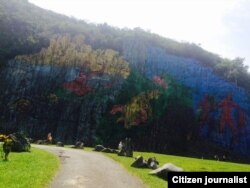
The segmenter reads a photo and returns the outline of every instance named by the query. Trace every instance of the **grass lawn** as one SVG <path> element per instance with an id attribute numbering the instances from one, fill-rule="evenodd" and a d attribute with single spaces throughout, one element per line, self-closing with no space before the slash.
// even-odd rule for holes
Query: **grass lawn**
<path id="1" fill-rule="evenodd" d="M 0 158 L 0 188 L 43 188 L 47 186 L 54 176 L 59 167 L 59 160 L 56 156 L 52 154 L 36 148 L 31 148 L 31 152 L 27 152 L 17 153 L 11 152 L 9 156 L 9 161 L 4 161 Z"/>
<path id="2" fill-rule="evenodd" d="M 144 159 L 148 159 L 150 157 L 155 157 L 159 161 L 160 165 L 161 166 L 166 163 L 170 162 L 175 164 L 176 165 L 181 167 L 186 171 L 226 171 L 230 172 L 250 171 L 250 165 L 227 162 L 216 161 L 212 160 L 205 160 L 193 158 L 181 157 L 169 155 L 141 152 L 134 152 L 134 156 L 142 155 Z M 163 180 L 155 176 L 149 175 L 148 173 L 152 170 L 148 169 L 141 169 L 130 167 L 130 166 L 134 160 L 133 158 L 124 157 L 118 156 L 115 154 L 104 154 L 110 157 L 114 160 L 118 162 L 126 169 L 133 174 L 137 176 L 150 188 L 162 188 L 167 187 L 166 181 Z"/>

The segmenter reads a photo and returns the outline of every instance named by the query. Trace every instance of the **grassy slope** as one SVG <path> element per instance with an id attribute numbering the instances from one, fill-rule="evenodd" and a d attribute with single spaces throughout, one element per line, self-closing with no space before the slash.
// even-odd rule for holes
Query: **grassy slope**
<path id="1" fill-rule="evenodd" d="M 225 162 L 209 160 L 204 160 L 192 158 L 182 157 L 152 153 L 140 152 L 134 152 L 134 156 L 142 155 L 145 159 L 155 156 L 158 161 L 160 162 L 160 166 L 161 166 L 166 163 L 170 162 L 181 167 L 186 171 L 229 171 L 233 172 L 244 171 L 250 171 L 250 165 Z M 137 176 L 142 179 L 143 182 L 151 188 L 162 188 L 167 186 L 165 181 L 161 179 L 154 176 L 147 174 L 152 170 L 148 169 L 139 169 L 131 167 L 130 166 L 134 160 L 133 158 L 124 157 L 120 157 L 114 154 L 105 154 L 110 157 L 116 161 L 122 164 L 123 167 L 133 174 Z"/>
<path id="2" fill-rule="evenodd" d="M 228 172 L 240 172 L 249 171 L 250 173 L 250 165 L 244 164 L 235 163 L 218 161 L 212 160 L 203 160 L 195 158 L 181 157 L 177 156 L 160 154 L 143 152 L 134 152 L 134 156 L 142 155 L 145 159 L 147 159 L 154 156 L 160 162 L 160 166 L 161 166 L 166 163 L 170 162 L 181 167 L 186 171 L 208 171 L 215 172 L 213 171 Z M 149 169 L 141 169 L 130 167 L 130 166 L 134 160 L 134 158 L 122 157 L 115 154 L 103 153 L 104 154 L 109 157 L 121 164 L 125 169 L 134 175 L 139 177 L 144 183 L 146 185 L 150 188 L 162 188 L 167 187 L 167 182 L 155 176 L 152 176 L 148 174 L 151 170 Z M 84 147 L 84 151 L 92 152 L 94 148 L 88 147 Z M 66 148 L 71 147 L 69 146 L 65 146 Z"/>
<path id="3" fill-rule="evenodd" d="M 59 159 L 54 155 L 50 153 L 34 148 L 33 147 L 31 152 L 15 153 L 10 153 L 9 157 L 9 161 L 5 162 L 5 161 L 0 160 L 0 187 L 17 188 L 15 187 L 22 188 L 42 188 L 46 186 L 51 180 L 55 174 L 59 167 Z"/>

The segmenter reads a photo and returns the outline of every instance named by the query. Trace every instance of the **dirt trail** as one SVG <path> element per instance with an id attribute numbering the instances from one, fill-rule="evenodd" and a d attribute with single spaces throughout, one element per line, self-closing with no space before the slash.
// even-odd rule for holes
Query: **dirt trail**
<path id="1" fill-rule="evenodd" d="M 145 188 L 146 186 L 137 178 L 132 175 L 128 174 L 118 163 L 100 153 L 94 152 L 88 152 L 80 150 L 58 147 L 39 145 L 32 145 L 35 147 L 46 150 L 50 152 L 54 153 L 60 157 L 61 161 L 61 166 L 60 170 L 50 186 L 52 188 Z"/>

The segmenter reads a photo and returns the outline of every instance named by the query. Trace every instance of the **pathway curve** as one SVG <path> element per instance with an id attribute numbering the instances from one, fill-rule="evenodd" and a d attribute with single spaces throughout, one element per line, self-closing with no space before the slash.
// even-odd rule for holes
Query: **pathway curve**
<path id="1" fill-rule="evenodd" d="M 96 152 L 89 152 L 82 150 L 58 147 L 54 146 L 32 145 L 34 147 L 46 150 L 55 154 L 59 156 L 61 160 L 61 166 L 60 170 L 50 186 L 50 188 L 145 188 L 146 186 L 136 177 L 127 173 L 118 163 L 100 153 Z"/>

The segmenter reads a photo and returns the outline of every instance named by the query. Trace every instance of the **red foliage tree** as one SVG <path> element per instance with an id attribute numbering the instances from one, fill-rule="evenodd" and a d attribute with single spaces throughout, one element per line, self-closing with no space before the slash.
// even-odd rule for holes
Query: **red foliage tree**
<path id="1" fill-rule="evenodd" d="M 88 75 L 87 75 L 82 71 L 80 71 L 79 76 L 73 80 L 63 84 L 63 88 L 64 88 L 69 91 L 79 96 L 83 96 L 87 94 L 92 91 L 91 87 L 89 87 L 87 83 L 88 79 Z"/>

